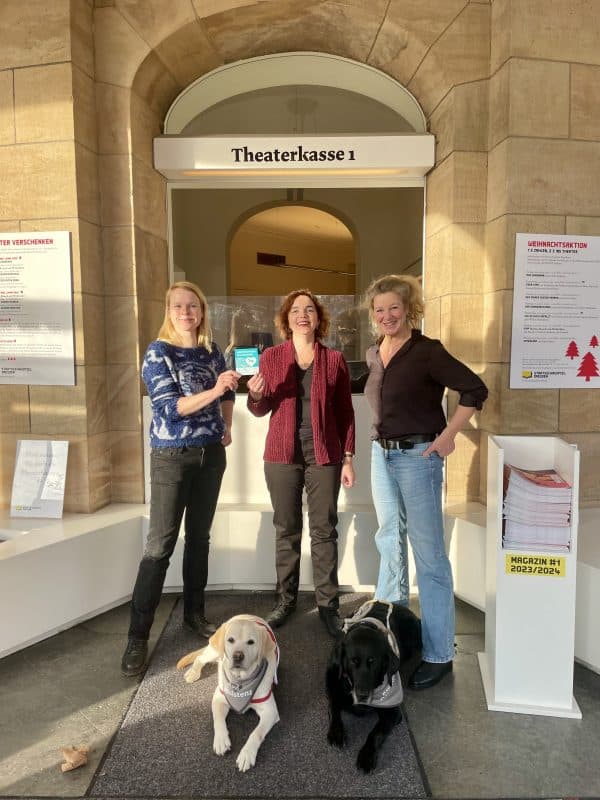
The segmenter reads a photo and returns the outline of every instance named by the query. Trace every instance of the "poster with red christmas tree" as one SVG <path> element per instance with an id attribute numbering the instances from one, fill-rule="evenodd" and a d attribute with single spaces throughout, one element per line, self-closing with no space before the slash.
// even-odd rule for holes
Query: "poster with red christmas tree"
<path id="1" fill-rule="evenodd" d="M 598 337 L 595 335 L 593 335 L 590 340 L 589 345 L 591 347 L 598 347 L 599 342 L 598 341 Z"/>
<path id="2" fill-rule="evenodd" d="M 579 351 L 576 343 L 573 339 L 569 344 L 566 351 L 565 356 L 572 359 L 579 355 Z"/>
<path id="3" fill-rule="evenodd" d="M 588 351 L 584 356 L 580 364 L 577 374 L 578 377 L 584 377 L 587 383 L 591 378 L 600 376 L 597 362 L 593 354 Z"/>

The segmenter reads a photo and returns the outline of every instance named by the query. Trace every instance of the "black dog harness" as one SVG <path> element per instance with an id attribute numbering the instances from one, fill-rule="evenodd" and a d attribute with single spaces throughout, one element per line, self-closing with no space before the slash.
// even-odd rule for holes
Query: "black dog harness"
<path id="1" fill-rule="evenodd" d="M 390 648 L 399 660 L 400 656 L 397 640 L 390 626 L 390 618 L 393 611 L 393 603 L 372 600 L 365 603 L 349 618 L 345 619 L 342 630 L 345 635 L 354 627 L 361 625 L 365 625 L 375 629 L 384 634 Z M 390 679 L 386 678 L 372 693 L 368 703 L 358 702 L 354 697 L 354 693 L 350 686 L 354 705 L 361 705 L 376 708 L 388 708 L 400 705 L 403 700 L 403 689 L 399 671 L 395 671 Z M 346 674 L 345 679 L 350 684 L 350 679 Z"/>

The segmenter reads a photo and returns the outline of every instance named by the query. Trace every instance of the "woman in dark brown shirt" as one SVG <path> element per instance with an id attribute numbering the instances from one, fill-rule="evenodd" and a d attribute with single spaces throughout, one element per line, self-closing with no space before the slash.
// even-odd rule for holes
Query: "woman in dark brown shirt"
<path id="1" fill-rule="evenodd" d="M 366 353 L 370 373 L 364 390 L 373 412 L 371 479 L 373 499 L 379 526 L 375 539 L 380 555 L 380 567 L 375 598 L 405 605 L 409 602 L 407 538 L 410 542 L 415 561 L 422 621 L 423 646 L 422 661 L 408 683 L 412 688 L 421 689 L 435 685 L 452 667 L 454 652 L 454 602 L 451 566 L 445 550 L 441 497 L 443 458 L 453 453 L 455 436 L 487 398 L 487 389 L 479 377 L 447 352 L 440 342 L 422 335 L 419 329 L 424 309 L 420 284 L 411 276 L 388 275 L 377 279 L 368 287 L 365 301 L 379 339 Z M 442 402 L 446 386 L 459 392 L 459 403 L 450 421 L 446 422 Z"/>

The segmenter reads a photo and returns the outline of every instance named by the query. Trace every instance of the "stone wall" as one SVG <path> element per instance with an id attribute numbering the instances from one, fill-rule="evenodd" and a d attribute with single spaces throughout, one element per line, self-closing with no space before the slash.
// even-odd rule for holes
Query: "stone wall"
<path id="1" fill-rule="evenodd" d="M 485 433 L 560 434 L 582 449 L 582 503 L 600 503 L 600 392 L 596 390 L 508 390 L 508 373 L 515 232 L 600 234 L 600 105 L 595 100 L 600 72 L 600 25 L 588 0 L 373 0 L 170 0 L 55 0 L 3 0 L 0 51 L 0 230 L 68 229 L 73 233 L 77 387 L 0 387 L 0 503 L 8 503 L 17 438 L 68 438 L 71 444 L 65 509 L 90 512 L 111 501 L 143 500 L 140 358 L 162 319 L 162 300 L 167 283 L 167 225 L 165 181 L 152 167 L 152 142 L 172 101 L 190 82 L 224 63 L 269 53 L 313 50 L 336 54 L 375 66 L 407 86 L 424 109 L 437 140 L 437 162 L 427 181 L 425 284 L 427 303 L 426 332 L 441 337 L 450 350 L 485 376 L 491 395 L 484 411 L 457 440 L 457 453 L 448 461 L 448 497 L 453 500 L 485 498 Z"/>

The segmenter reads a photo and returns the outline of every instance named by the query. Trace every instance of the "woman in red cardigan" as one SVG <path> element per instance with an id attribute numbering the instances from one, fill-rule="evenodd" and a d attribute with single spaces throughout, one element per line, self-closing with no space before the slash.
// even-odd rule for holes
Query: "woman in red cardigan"
<path id="1" fill-rule="evenodd" d="M 353 465 L 355 427 L 348 367 L 342 354 L 320 344 L 329 327 L 329 315 L 319 300 L 307 289 L 292 291 L 284 300 L 276 318 L 276 324 L 286 342 L 263 351 L 260 361 L 260 371 L 248 380 L 248 409 L 256 416 L 271 414 L 264 455 L 266 480 L 273 506 L 276 535 L 276 563 L 278 602 L 266 619 L 272 627 L 280 627 L 295 609 L 299 584 L 303 488 L 307 494 L 313 576 L 319 615 L 331 636 L 339 635 L 341 624 L 338 612 L 337 543 L 337 503 L 340 486 L 351 487 L 355 480 Z"/>

